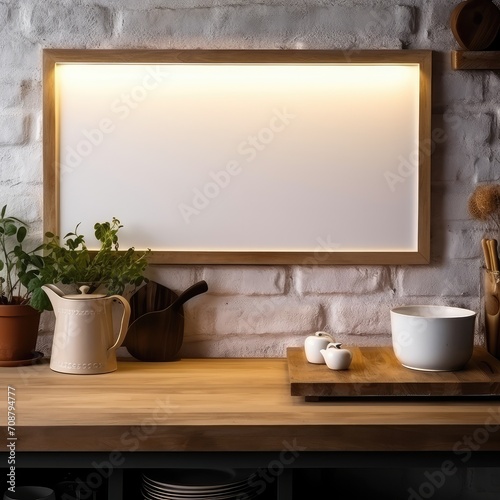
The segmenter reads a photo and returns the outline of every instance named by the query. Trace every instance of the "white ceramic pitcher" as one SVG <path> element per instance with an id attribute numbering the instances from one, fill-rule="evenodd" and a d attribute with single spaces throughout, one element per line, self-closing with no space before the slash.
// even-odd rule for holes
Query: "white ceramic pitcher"
<path id="1" fill-rule="evenodd" d="M 130 305 L 124 297 L 117 295 L 108 296 L 100 294 L 87 294 L 88 287 L 84 286 L 80 288 L 82 294 L 66 295 L 55 285 L 45 285 L 41 287 L 47 294 L 55 311 L 56 321 L 50 363 L 50 368 L 58 372 L 74 374 L 98 374 L 111 372 L 117 370 L 116 351 L 124 340 L 126 335 L 130 316 Z M 119 333 L 115 334 L 113 326 L 113 301 L 119 301 L 123 307 Z"/>

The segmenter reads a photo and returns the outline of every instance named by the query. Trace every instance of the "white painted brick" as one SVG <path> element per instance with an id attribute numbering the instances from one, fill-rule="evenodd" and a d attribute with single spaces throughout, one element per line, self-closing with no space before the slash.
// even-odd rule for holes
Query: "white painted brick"
<path id="1" fill-rule="evenodd" d="M 480 72 L 474 72 L 458 71 L 450 72 L 446 67 L 444 72 L 436 72 L 439 77 L 439 85 L 436 85 L 433 94 L 433 106 L 445 105 L 456 102 L 458 103 L 462 102 L 481 101 L 484 97 L 484 79 L 486 75 Z M 451 63 L 447 61 L 448 66 Z"/>
<path id="2" fill-rule="evenodd" d="M 23 105 L 23 109 L 29 110 L 33 110 L 36 114 L 40 114 L 40 111 L 42 107 L 42 82 L 38 80 L 28 79 L 22 79 L 20 83 L 20 92 L 22 100 Z"/>
<path id="3" fill-rule="evenodd" d="M 81 6 L 77 5 L 67 5 L 51 2 L 42 2 L 32 5 L 23 5 L 22 15 L 25 33 L 29 40 L 36 43 L 42 43 L 47 46 L 69 42 L 72 46 L 79 45 L 89 45 L 97 43 L 111 34 L 112 30 L 111 14 L 107 8 L 94 5 Z"/>
<path id="4" fill-rule="evenodd" d="M 404 5 L 397 5 L 394 9 L 395 19 L 395 23 L 397 27 L 396 31 L 400 34 L 415 33 L 417 21 L 417 13 L 416 8 Z"/>
<path id="5" fill-rule="evenodd" d="M 479 286 L 480 264 L 477 260 L 456 259 L 451 261 L 445 266 L 431 265 L 425 266 L 405 267 L 400 269 L 399 282 L 398 290 L 402 296 L 425 296 L 429 297 L 444 296 L 449 297 L 478 296 L 479 292 Z"/>
<path id="6" fill-rule="evenodd" d="M 473 179 L 476 171 L 475 166 L 477 160 L 467 150 L 463 142 L 452 139 L 442 146 L 438 146 L 432 156 L 432 164 L 431 175 L 433 181 L 460 181 Z M 457 149 L 453 148 L 452 143 L 457 143 Z"/>
<path id="7" fill-rule="evenodd" d="M 440 26 L 441 27 L 450 27 L 450 22 L 451 16 L 454 9 L 458 4 L 456 1 L 450 0 L 441 1 L 435 2 L 431 2 L 428 6 L 429 14 L 429 18 L 432 27 Z"/>
<path id="8" fill-rule="evenodd" d="M 422 10 L 425 16 L 425 23 L 423 27 L 427 33 L 429 38 L 433 43 L 436 50 L 448 50 L 460 48 L 452 33 L 450 26 L 450 18 L 453 10 L 459 2 L 455 2 L 447 0 L 445 1 L 431 2 L 425 6 Z"/>
<path id="9" fill-rule="evenodd" d="M 338 266 L 334 267 L 328 266 L 304 266 L 295 268 L 293 280 L 297 291 L 301 294 L 326 294 L 339 293 L 352 294 L 369 293 L 386 289 L 390 286 L 390 276 L 387 268 L 374 266 L 368 267 L 350 267 Z"/>
<path id="10" fill-rule="evenodd" d="M 441 126 L 444 130 L 446 134 L 446 139 L 448 139 L 452 136 L 457 136 L 464 126 L 464 121 L 466 121 L 470 114 L 467 105 L 464 103 L 454 103 L 449 106 L 445 107 L 442 115 L 436 124 L 437 126 Z"/>
<path id="11" fill-rule="evenodd" d="M 482 150 L 487 146 L 492 135 L 493 123 L 493 115 L 489 113 L 475 113 L 473 114 L 468 114 L 449 116 L 448 119 L 454 128 L 459 140 L 463 140 L 468 147 L 473 151 Z"/>
<path id="12" fill-rule="evenodd" d="M 17 146 L 5 146 L 0 148 L 0 185 L 4 185 L 10 187 L 21 184 L 28 185 L 41 183 L 42 179 L 42 151 L 40 147 L 26 146 Z"/>
<path id="13" fill-rule="evenodd" d="M 448 248 L 447 254 L 450 258 L 457 259 L 477 259 L 482 258 L 482 253 L 480 241 L 484 235 L 484 230 L 478 228 L 474 229 L 470 227 L 456 227 L 452 228 L 450 227 L 446 232 L 446 236 L 447 242 L 444 243 Z"/>
<path id="14" fill-rule="evenodd" d="M 197 268 L 193 266 L 167 266 L 151 265 L 147 267 L 146 276 L 147 278 L 168 288 L 173 291 L 178 295 L 191 286 L 202 279 L 200 276 Z M 209 290 L 211 285 L 208 282 Z M 186 305 L 190 303 L 187 301 Z"/>
<path id="15" fill-rule="evenodd" d="M 255 39 L 262 38 L 270 40 L 289 40 L 291 36 L 295 42 L 305 36 L 308 40 L 327 37 L 331 40 L 345 40 L 346 34 L 350 36 L 354 34 L 362 40 L 377 37 L 403 38 L 414 30 L 415 16 L 413 9 L 405 6 L 399 6 L 388 8 L 332 6 L 272 6 L 260 4 L 200 9 L 158 9 L 151 11 L 126 11 L 122 13 L 123 20 L 120 33 L 130 36 L 135 40 L 147 43 L 159 37 L 172 36 L 178 39 L 203 36 L 210 38 L 219 37 L 222 41 L 226 38 L 235 39 L 243 37 L 253 44 Z"/>
<path id="16" fill-rule="evenodd" d="M 500 106 L 497 100 L 497 96 L 500 95 L 500 73 L 497 71 L 488 71 L 486 76 L 487 78 L 485 86 L 485 90 L 486 94 L 485 97 L 489 103 L 493 104 L 497 112 L 500 110 Z"/>
<path id="17" fill-rule="evenodd" d="M 18 83 L 11 81 L 0 81 L 0 107 L 5 108 L 3 109 L 13 106 L 18 106 L 21 102 L 22 96 L 21 91 L 21 87 Z"/>
<path id="18" fill-rule="evenodd" d="M 8 70 L 9 77 L 13 78 L 17 76 L 26 77 L 32 77 L 36 76 L 40 79 L 40 63 L 41 59 L 40 50 L 40 46 L 30 42 L 17 31 L 5 37 L 0 36 L 0 66 L 2 69 L 2 76 L 5 77 L 4 70 Z"/>
<path id="19" fill-rule="evenodd" d="M 186 330 L 193 333 L 210 334 L 253 334 L 302 333 L 318 330 L 324 322 L 321 306 L 318 302 L 306 301 L 293 297 L 270 296 L 266 298 L 262 297 L 245 297 L 241 296 L 231 297 L 210 296 L 206 295 L 197 302 L 196 306 L 186 303 L 185 311 L 186 323 Z"/>
<path id="20" fill-rule="evenodd" d="M 287 347 L 298 346 L 302 346 L 305 338 L 303 335 L 279 334 L 267 335 L 269 334 L 255 335 L 232 335 L 206 336 L 194 335 L 187 333 L 184 337 L 184 341 L 179 355 L 183 358 L 227 357 L 231 358 L 248 357 L 258 357 L 281 358 L 286 357 L 286 351 Z"/>
<path id="21" fill-rule="evenodd" d="M 431 162 L 432 164 L 431 173 L 433 181 L 453 181 L 471 179 L 474 174 L 474 158 L 463 139 L 457 135 L 457 129 L 460 127 L 461 119 L 452 121 L 449 117 L 447 122 L 443 115 L 433 115 L 432 122 L 432 149 L 433 147 Z"/>
<path id="22" fill-rule="evenodd" d="M 457 147 L 457 143 L 462 143 L 461 151 L 467 152 L 475 158 L 481 155 L 489 156 L 491 152 L 490 141 L 494 138 L 492 133 L 494 120 L 492 113 L 471 113 L 468 109 L 468 105 L 455 103 L 445 109 L 441 119 L 437 119 L 437 128 L 443 127 L 444 137 L 442 140 L 445 151 L 453 150 L 453 146 Z M 433 134 L 437 133 L 433 126 Z"/>
<path id="23" fill-rule="evenodd" d="M 55 323 L 55 315 L 53 311 L 43 311 L 40 318 L 39 334 L 43 336 L 48 336 L 54 331 Z M 50 339 L 51 342 L 51 336 Z M 45 352 L 47 351 L 42 351 Z"/>
<path id="24" fill-rule="evenodd" d="M 207 267 L 202 270 L 202 277 L 209 286 L 211 294 L 222 295 L 272 295 L 283 294 L 285 291 L 285 281 L 286 277 L 284 268 L 267 267 L 259 266 L 244 267 L 226 266 L 218 266 L 216 267 Z"/>
<path id="25" fill-rule="evenodd" d="M 432 28 L 427 31 L 427 35 L 429 43 L 429 45 L 421 48 L 426 48 L 437 51 L 448 50 L 455 50 L 460 48 L 457 42 L 456 42 L 450 29 L 448 26 Z"/>
<path id="26" fill-rule="evenodd" d="M 391 292 L 385 295 L 369 296 L 335 296 L 325 302 L 326 320 L 323 330 L 331 333 L 335 341 L 349 345 L 374 346 L 391 345 L 391 335 L 390 310 L 398 306 L 407 305 L 429 304 L 436 305 L 447 305 L 470 308 L 477 310 L 478 302 L 477 297 L 456 298 L 436 296 L 428 297 L 410 296 L 400 297 Z"/>
<path id="27" fill-rule="evenodd" d="M 395 307 L 416 304 L 453 305 L 460 307 L 472 308 L 477 311 L 478 302 L 477 298 L 455 298 L 435 296 L 430 297 L 410 296 L 401 297 L 392 293 L 367 296 L 337 296 L 325 301 L 326 322 L 323 328 L 327 332 L 331 333 L 336 342 L 341 342 L 347 345 L 374 346 L 391 345 L 391 323 L 390 310 Z"/>
<path id="28" fill-rule="evenodd" d="M 220 7 L 229 6 L 245 6 L 249 4 L 249 0 L 168 0 L 168 2 L 164 0 L 142 0 L 140 3 L 135 0 L 80 0 L 79 3 L 89 4 L 87 5 L 100 4 L 109 8 L 114 7 L 129 10 L 138 10 L 159 9 L 166 8 L 166 4 L 168 4 L 168 8 L 173 10 L 178 9 L 185 9 L 208 8 L 216 6 Z M 305 1 L 301 0 L 285 0 L 288 7 L 303 7 Z M 271 6 L 279 6 L 285 3 L 283 0 L 267 0 L 261 3 Z M 324 0 L 308 0 L 307 4 L 312 6 L 316 5 L 321 6 L 328 2 Z M 359 2 L 368 5 L 372 3 L 370 0 L 366 0 Z M 343 3 L 348 4 L 351 0 L 344 0 Z"/>
<path id="29" fill-rule="evenodd" d="M 171 37 L 180 38 L 206 36 L 210 38 L 215 37 L 220 24 L 219 13 L 219 9 L 170 9 L 162 8 L 149 11 L 126 11 L 122 13 L 122 23 L 120 27 L 120 33 L 126 35 L 127 39 L 136 40 L 140 42 L 145 42 L 165 39 Z"/>
<path id="30" fill-rule="evenodd" d="M 471 220 L 468 210 L 468 199 L 474 189 L 474 184 L 450 182 L 440 185 L 435 185 L 432 189 L 432 197 L 431 204 L 432 208 L 431 217 L 434 222 L 456 220 Z"/>
<path id="31" fill-rule="evenodd" d="M 0 113 L 0 146 L 19 144 L 21 144 L 28 140 L 28 121 L 27 117 L 21 114 L 7 113 Z"/>
<path id="32" fill-rule="evenodd" d="M 0 6 L 0 32 L 6 26 L 9 18 L 10 11 L 8 5 L 1 3 Z"/>
<path id="33" fill-rule="evenodd" d="M 366 296 L 334 297 L 328 301 L 327 312 L 327 321 L 325 330 L 333 334 L 335 340 L 339 342 L 347 342 L 352 345 L 359 342 L 353 342 L 353 338 L 363 337 L 369 334 L 376 337 L 375 341 L 381 345 L 388 342 L 390 331 L 389 312 L 392 305 L 391 298 L 393 294 L 382 297 Z M 369 337 L 370 343 L 374 342 L 374 338 Z"/>
<path id="34" fill-rule="evenodd" d="M 8 205 L 9 213 L 21 219 L 30 225 L 30 233 L 34 232 L 38 228 L 32 222 L 39 220 L 42 206 L 42 186 L 40 181 L 39 185 L 20 183 L 10 185 L 1 198 L 3 203 Z"/>
<path id="35" fill-rule="evenodd" d="M 498 158 L 494 157 L 486 157 L 484 156 L 477 158 L 474 164 L 475 174 L 475 180 L 477 183 L 486 182 L 495 182 L 500 180 L 500 154 Z"/>
<path id="36" fill-rule="evenodd" d="M 394 37 L 405 37 L 413 31 L 415 26 L 415 15 L 412 8 L 404 6 L 397 6 L 390 8 L 385 8 L 371 4 L 370 6 L 358 7 L 331 5 L 327 7 L 318 7 L 309 9 L 301 24 L 311 30 L 341 32 L 355 33 L 362 38 L 371 38 L 389 34 Z"/>

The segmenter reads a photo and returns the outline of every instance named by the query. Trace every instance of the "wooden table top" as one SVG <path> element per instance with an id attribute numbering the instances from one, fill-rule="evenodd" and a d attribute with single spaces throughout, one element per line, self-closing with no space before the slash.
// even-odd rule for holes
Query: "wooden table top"
<path id="1" fill-rule="evenodd" d="M 117 372 L 100 375 L 67 375 L 51 371 L 46 360 L 38 365 L 14 368 L 0 368 L 0 379 L 3 395 L 0 399 L 0 408 L 2 437 L 6 439 L 7 405 L 7 386 L 15 388 L 15 427 L 18 451 L 279 451 L 290 445 L 309 451 L 439 451 L 452 450 L 467 437 L 477 441 L 480 450 L 500 450 L 500 402 L 480 400 L 425 401 L 403 400 L 369 400 L 357 399 L 322 402 L 306 402 L 302 397 L 292 396 L 286 359 L 243 359 L 186 359 L 169 363 L 148 363 L 120 360 Z"/>

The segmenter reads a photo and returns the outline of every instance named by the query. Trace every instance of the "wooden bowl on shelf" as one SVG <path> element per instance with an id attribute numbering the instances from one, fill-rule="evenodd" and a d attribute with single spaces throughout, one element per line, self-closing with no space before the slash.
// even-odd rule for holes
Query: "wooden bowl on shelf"
<path id="1" fill-rule="evenodd" d="M 497 42 L 497 36 L 500 31 L 500 9 L 490 0 L 466 0 L 457 5 L 452 12 L 450 21 L 452 33 L 462 49 L 467 50 L 478 51 L 492 49 Z"/>

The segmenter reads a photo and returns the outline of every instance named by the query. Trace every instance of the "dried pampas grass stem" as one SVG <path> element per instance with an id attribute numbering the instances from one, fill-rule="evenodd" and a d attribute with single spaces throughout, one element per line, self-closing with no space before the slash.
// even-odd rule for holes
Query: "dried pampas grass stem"
<path id="1" fill-rule="evenodd" d="M 500 185 L 493 185 L 490 184 L 477 186 L 468 201 L 468 209 L 471 216 L 475 219 L 483 221 L 492 220 L 500 229 Z"/>

